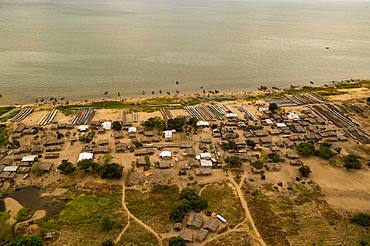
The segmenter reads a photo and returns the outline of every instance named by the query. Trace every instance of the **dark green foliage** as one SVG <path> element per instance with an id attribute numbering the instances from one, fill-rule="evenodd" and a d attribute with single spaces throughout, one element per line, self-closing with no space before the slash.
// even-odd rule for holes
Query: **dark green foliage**
<path id="1" fill-rule="evenodd" d="M 76 168 L 72 163 L 67 160 L 62 160 L 62 162 L 58 167 L 59 170 L 64 174 L 68 174 L 73 173 L 76 169 Z"/>
<path id="2" fill-rule="evenodd" d="M 186 243 L 184 239 L 178 236 L 176 237 L 171 237 L 169 240 L 169 246 L 186 246 Z"/>
<path id="3" fill-rule="evenodd" d="M 105 216 L 101 221 L 101 230 L 106 232 L 111 231 L 114 225 L 114 222 L 112 218 Z"/>
<path id="4" fill-rule="evenodd" d="M 121 122 L 117 121 L 113 121 L 112 124 L 112 129 L 117 130 L 115 131 L 120 131 L 122 128 Z"/>
<path id="5" fill-rule="evenodd" d="M 207 200 L 200 198 L 199 197 L 193 190 L 189 188 L 186 188 L 181 191 L 180 196 L 180 200 L 179 204 L 175 209 L 171 211 L 170 215 L 170 219 L 174 222 L 182 222 L 188 211 L 193 210 L 199 212 L 204 209 L 208 207 L 208 203 Z"/>
<path id="6" fill-rule="evenodd" d="M 3 146 L 7 144 L 7 138 L 6 129 L 6 125 L 2 124 L 0 124 L 0 146 Z"/>
<path id="7" fill-rule="evenodd" d="M 328 159 L 332 158 L 335 154 L 329 147 L 322 145 L 321 145 L 318 151 L 318 156 L 322 157 L 320 158 Z"/>
<path id="8" fill-rule="evenodd" d="M 313 142 L 309 142 L 305 143 L 301 143 L 297 146 L 297 150 L 300 155 L 307 157 L 314 155 L 315 151 L 315 147 Z"/>
<path id="9" fill-rule="evenodd" d="M 108 239 L 110 240 L 105 240 L 102 244 L 102 246 L 114 246 L 115 245 L 113 241 L 114 240 Z"/>
<path id="10" fill-rule="evenodd" d="M 9 143 L 11 146 L 11 148 L 16 149 L 18 149 L 20 146 L 20 142 L 16 139 L 11 139 L 13 140 Z"/>
<path id="11" fill-rule="evenodd" d="M 229 156 L 225 158 L 225 162 L 231 167 L 241 167 L 242 163 L 242 161 L 239 157 L 235 156 Z"/>
<path id="12" fill-rule="evenodd" d="M 144 145 L 142 143 L 138 141 L 134 141 L 133 144 L 136 148 L 140 148 Z"/>
<path id="13" fill-rule="evenodd" d="M 368 97 L 367 100 L 368 103 L 370 103 L 370 97 Z"/>
<path id="14" fill-rule="evenodd" d="M 275 153 L 271 153 L 269 154 L 268 155 L 268 156 L 271 160 L 273 163 L 281 162 L 282 160 L 279 154 Z"/>
<path id="15" fill-rule="evenodd" d="M 26 236 L 18 236 L 14 239 L 7 245 L 11 246 L 42 246 L 43 244 L 42 238 L 38 235 L 28 235 Z"/>
<path id="16" fill-rule="evenodd" d="M 270 103 L 269 106 L 269 110 L 273 112 L 274 112 L 278 109 L 278 105 L 275 103 Z"/>
<path id="17" fill-rule="evenodd" d="M 349 154 L 351 155 L 347 155 L 344 159 L 344 167 L 349 170 L 350 169 L 359 169 L 361 168 L 360 157 L 359 157 L 355 155 Z"/>
<path id="18" fill-rule="evenodd" d="M 234 140 L 228 140 L 228 142 L 223 142 L 221 148 L 222 146 L 222 149 L 226 151 L 229 150 L 237 150 L 237 146 Z"/>
<path id="19" fill-rule="evenodd" d="M 263 126 L 259 125 L 248 125 L 248 129 L 251 130 L 262 130 L 263 128 Z"/>
<path id="20" fill-rule="evenodd" d="M 29 215 L 29 212 L 27 208 L 22 208 L 18 211 L 16 220 L 19 221 L 23 221 L 27 219 Z"/>
<path id="21" fill-rule="evenodd" d="M 162 130 L 165 128 L 165 123 L 161 118 L 157 117 L 152 117 L 150 118 L 142 124 L 146 129 L 151 130 L 153 129 Z"/>
<path id="22" fill-rule="evenodd" d="M 218 127 L 217 124 L 211 124 L 211 129 L 216 129 Z"/>
<path id="23" fill-rule="evenodd" d="M 370 214 L 364 213 L 358 213 L 351 216 L 350 221 L 352 223 L 357 224 L 364 227 L 369 227 L 370 225 Z"/>
<path id="24" fill-rule="evenodd" d="M 100 177 L 104 179 L 120 179 L 122 176 L 123 167 L 117 163 L 106 163 L 108 164 L 98 165 L 96 169 Z"/>
<path id="25" fill-rule="evenodd" d="M 263 164 L 261 160 L 257 160 L 251 163 L 251 164 L 254 168 L 258 169 L 262 169 L 263 168 Z"/>
<path id="26" fill-rule="evenodd" d="M 249 139 L 247 139 L 246 142 L 247 146 L 252 147 L 250 148 L 254 148 L 256 145 L 256 144 L 253 140 Z"/>
<path id="27" fill-rule="evenodd" d="M 80 160 L 77 164 L 78 168 L 82 170 L 86 170 L 85 171 L 92 169 L 95 169 L 96 165 L 93 160 L 87 159 L 83 159 L 85 160 Z"/>
<path id="28" fill-rule="evenodd" d="M 158 184 L 154 184 L 151 191 L 153 193 L 161 193 L 166 194 L 168 192 L 178 192 L 177 189 L 174 189 L 174 186 Z"/>
<path id="29" fill-rule="evenodd" d="M 310 167 L 305 165 L 302 165 L 298 170 L 301 176 L 306 178 L 309 177 L 309 176 L 311 172 Z"/>
<path id="30" fill-rule="evenodd" d="M 167 129 L 171 130 L 175 129 L 177 131 L 182 131 L 183 127 L 185 124 L 185 118 L 181 117 L 180 118 L 170 119 L 167 121 Z"/>

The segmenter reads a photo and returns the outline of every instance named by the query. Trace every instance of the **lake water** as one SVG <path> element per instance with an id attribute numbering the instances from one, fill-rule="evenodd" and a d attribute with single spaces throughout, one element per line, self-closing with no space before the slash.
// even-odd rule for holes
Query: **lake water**
<path id="1" fill-rule="evenodd" d="M 370 78 L 370 1 L 248 0 L 21 0 L 0 0 L 0 85 L 1 103 L 33 102 L 35 97 L 65 96 L 70 99 L 101 98 L 104 91 L 119 93 L 124 96 L 139 95 L 143 89 L 148 92 L 154 90 L 189 92 L 199 92 L 202 85 L 206 90 L 217 89 L 221 91 L 255 88 L 260 85 L 287 86 L 291 84 L 307 84 L 311 80 L 319 82 L 352 78 Z"/>

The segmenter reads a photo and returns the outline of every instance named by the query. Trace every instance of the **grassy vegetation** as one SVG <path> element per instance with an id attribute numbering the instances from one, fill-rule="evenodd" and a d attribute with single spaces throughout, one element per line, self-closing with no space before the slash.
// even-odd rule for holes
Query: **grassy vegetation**
<path id="1" fill-rule="evenodd" d="M 151 112 L 165 107 L 170 108 L 183 108 L 184 106 L 195 105 L 200 103 L 199 99 L 195 98 L 188 98 L 184 99 L 176 98 L 167 98 L 164 97 L 160 98 L 147 99 L 141 102 L 134 103 L 132 102 L 110 101 L 102 101 L 92 102 L 88 104 L 81 104 L 62 106 L 58 106 L 57 109 L 61 111 L 67 115 L 71 114 L 73 111 L 79 108 L 86 108 L 109 109 L 124 109 L 128 111 L 136 111 Z"/>
<path id="2" fill-rule="evenodd" d="M 7 129 L 5 125 L 1 125 L 0 123 L 0 146 L 5 146 L 7 143 L 8 142 L 7 137 Z"/>
<path id="3" fill-rule="evenodd" d="M 88 194 L 74 193 L 69 196 L 70 201 L 66 203 L 64 208 L 58 216 L 49 220 L 40 223 L 40 227 L 45 231 L 51 231 L 60 230 L 61 232 L 58 242 L 62 244 L 83 245 L 100 245 L 104 240 L 111 239 L 118 235 L 127 222 L 127 218 L 125 214 L 122 214 L 121 205 L 121 190 L 117 188 L 109 193 L 95 194 Z M 106 226 L 107 216 L 110 223 L 109 228 Z"/>
<path id="4" fill-rule="evenodd" d="M 153 190 L 145 194 L 138 191 L 132 190 L 126 190 L 126 200 L 128 208 L 135 216 L 150 226 L 156 231 L 163 233 L 169 231 L 171 223 L 169 216 L 170 212 L 177 206 L 177 202 L 179 198 L 179 192 L 177 186 L 171 185 L 173 186 L 161 186 L 164 188 Z"/>
<path id="5" fill-rule="evenodd" d="M 152 234 L 139 224 L 133 221 L 131 221 L 129 226 L 127 230 L 125 232 L 117 246 L 120 245 L 124 246 L 129 245 L 154 246 L 159 245 L 157 240 L 153 234 Z"/>
<path id="6" fill-rule="evenodd" d="M 361 82 L 358 82 L 354 83 L 345 83 L 337 84 L 334 86 L 338 89 L 345 89 L 360 88 L 362 87 L 362 83 Z"/>
<path id="7" fill-rule="evenodd" d="M 207 210 L 214 212 L 223 216 L 228 222 L 231 228 L 235 226 L 244 219 L 244 214 L 243 209 L 240 203 L 239 199 L 232 188 L 225 184 L 223 185 L 217 185 L 207 186 L 202 192 L 201 197 L 208 201 L 208 206 Z"/>
<path id="8" fill-rule="evenodd" d="M 26 208 L 22 208 L 18 211 L 16 220 L 18 221 L 22 221 L 26 220 L 29 216 L 29 210 Z"/>
<path id="9" fill-rule="evenodd" d="M 11 226 L 7 223 L 7 221 L 10 215 L 6 212 L 0 212 L 0 245 L 6 245 L 6 241 L 7 243 L 12 237 L 12 230 Z"/>
<path id="10" fill-rule="evenodd" d="M 5 115 L 1 116 L 0 118 L 0 122 L 4 122 L 12 118 L 16 115 L 17 115 L 20 110 L 21 109 L 15 109 L 17 110 L 13 110 Z"/>
<path id="11" fill-rule="evenodd" d="M 7 106 L 5 107 L 0 107 L 0 116 L 6 113 L 15 108 L 16 107 L 11 106 Z"/>
<path id="12" fill-rule="evenodd" d="M 220 238 L 218 238 L 215 240 L 211 241 L 206 244 L 206 246 L 215 246 L 234 245 L 244 245 L 246 246 L 251 245 L 255 245 L 251 243 L 254 241 L 252 240 L 247 232 L 241 231 L 235 231 L 237 232 L 232 232 L 225 235 Z"/>

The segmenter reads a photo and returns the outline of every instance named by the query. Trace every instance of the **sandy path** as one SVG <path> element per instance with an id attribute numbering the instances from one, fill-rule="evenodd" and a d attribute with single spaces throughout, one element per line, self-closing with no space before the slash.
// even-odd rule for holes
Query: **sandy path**
<path id="1" fill-rule="evenodd" d="M 154 235 L 157 239 L 160 246 L 162 246 L 162 240 L 161 236 L 157 233 L 149 226 L 139 219 L 132 214 L 129 210 L 126 205 L 125 198 L 125 189 L 126 189 L 124 180 L 122 180 L 122 206 L 123 208 L 126 212 L 128 216 L 128 224 L 130 223 L 130 219 L 132 219 Z M 116 237 L 115 243 L 118 243 L 121 239 L 125 231 L 127 230 L 128 226 L 127 224 L 126 226 L 121 232 L 117 238 Z"/>
<path id="2" fill-rule="evenodd" d="M 18 222 L 16 220 L 18 212 L 18 211 L 24 207 L 16 200 L 12 198 L 8 197 L 4 199 L 4 200 L 6 211 L 9 211 L 10 216 L 8 220 L 8 223 L 11 225 L 13 225 Z"/>
<path id="3" fill-rule="evenodd" d="M 246 201 L 241 190 L 242 182 L 239 183 L 241 184 L 237 184 L 234 179 L 230 176 L 229 179 L 230 183 L 235 187 L 236 191 L 242 206 L 245 212 L 245 217 L 252 227 L 257 239 L 262 246 L 266 246 L 266 245 L 257 228 L 254 223 L 253 219 L 251 215 Z"/>

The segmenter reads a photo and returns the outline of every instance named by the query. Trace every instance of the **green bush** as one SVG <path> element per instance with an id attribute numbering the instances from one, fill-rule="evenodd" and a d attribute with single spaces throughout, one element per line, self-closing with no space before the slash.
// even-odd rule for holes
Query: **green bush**
<path id="1" fill-rule="evenodd" d="M 305 143 L 301 143 L 297 146 L 297 150 L 300 155 L 307 157 L 314 155 L 315 151 L 315 147 L 313 142 L 309 142 Z"/>
<path id="2" fill-rule="evenodd" d="M 58 167 L 59 170 L 64 174 L 68 174 L 73 173 L 76 169 L 76 168 L 72 163 L 67 160 L 62 160 L 62 162 Z"/>
<path id="3" fill-rule="evenodd" d="M 332 158 L 335 154 L 330 148 L 322 145 L 318 151 L 318 156 L 322 157 L 320 158 L 328 159 Z"/>
<path id="4" fill-rule="evenodd" d="M 237 150 L 237 146 L 234 140 L 228 140 L 228 142 L 223 142 L 221 146 L 224 151 L 233 150 Z"/>
<path id="5" fill-rule="evenodd" d="M 254 168 L 258 169 L 262 169 L 263 168 L 263 164 L 261 160 L 257 160 L 251 163 L 251 164 Z"/>
<path id="6" fill-rule="evenodd" d="M 185 118 L 181 117 L 182 118 L 169 119 L 167 122 L 167 129 L 171 130 L 175 129 L 177 131 L 182 131 L 183 127 L 185 124 Z"/>
<path id="7" fill-rule="evenodd" d="M 93 160 L 89 159 L 83 159 L 85 160 L 80 160 L 77 164 L 78 168 L 82 170 L 86 171 L 90 169 L 94 169 L 96 165 Z"/>
<path id="8" fill-rule="evenodd" d="M 262 130 L 263 128 L 263 126 L 259 125 L 248 125 L 248 129 L 251 130 Z"/>
<path id="9" fill-rule="evenodd" d="M 107 217 L 103 217 L 103 219 L 101 221 L 101 230 L 107 232 L 111 231 L 114 225 L 114 220 L 113 222 L 112 218 L 105 216 Z"/>
<path id="10" fill-rule="evenodd" d="M 306 178 L 309 177 L 309 176 L 311 172 L 310 167 L 305 165 L 302 165 L 298 170 L 301 176 Z"/>
<path id="11" fill-rule="evenodd" d="M 253 140 L 249 139 L 247 139 L 246 142 L 247 146 L 252 147 L 250 148 L 254 148 L 256 145 L 256 144 Z"/>
<path id="12" fill-rule="evenodd" d="M 274 112 L 278 109 L 278 105 L 275 103 L 270 103 L 269 106 L 269 110 L 272 112 Z"/>
<path id="13" fill-rule="evenodd" d="M 27 220 L 27 219 L 29 216 L 29 210 L 26 208 L 22 208 L 18 211 L 16 220 L 18 221 L 22 221 Z"/>
<path id="14" fill-rule="evenodd" d="M 275 153 L 271 153 L 269 154 L 268 155 L 268 156 L 271 160 L 273 163 L 281 162 L 282 160 L 279 154 Z"/>
<path id="15" fill-rule="evenodd" d="M 146 121 L 141 124 L 146 128 L 144 129 L 150 130 L 155 129 L 159 130 L 163 130 L 165 127 L 165 122 L 159 117 L 151 117 Z"/>
<path id="16" fill-rule="evenodd" d="M 359 213 L 352 216 L 351 215 L 350 222 L 352 223 L 360 225 L 364 227 L 369 227 L 370 225 L 370 215 L 366 213 Z"/>
<path id="17" fill-rule="evenodd" d="M 359 157 L 355 155 L 349 154 L 351 155 L 347 155 L 344 159 L 344 167 L 349 170 L 350 169 L 359 169 L 361 168 L 360 157 Z"/>
<path id="18" fill-rule="evenodd" d="M 171 237 L 169 240 L 169 246 L 186 246 L 186 243 L 184 239 L 178 236 L 176 237 Z"/>
<path id="19" fill-rule="evenodd" d="M 239 157 L 235 156 L 229 156 L 225 158 L 225 162 L 231 167 L 241 167 L 242 163 L 242 161 Z"/>
<path id="20" fill-rule="evenodd" d="M 117 130 L 115 131 L 120 131 L 122 128 L 121 122 L 117 121 L 113 121 L 112 124 L 112 129 Z"/>
<path id="21" fill-rule="evenodd" d="M 101 178 L 106 179 L 120 179 L 122 176 L 123 167 L 117 163 L 107 163 L 109 164 L 98 165 L 97 167 L 97 171 Z"/>

